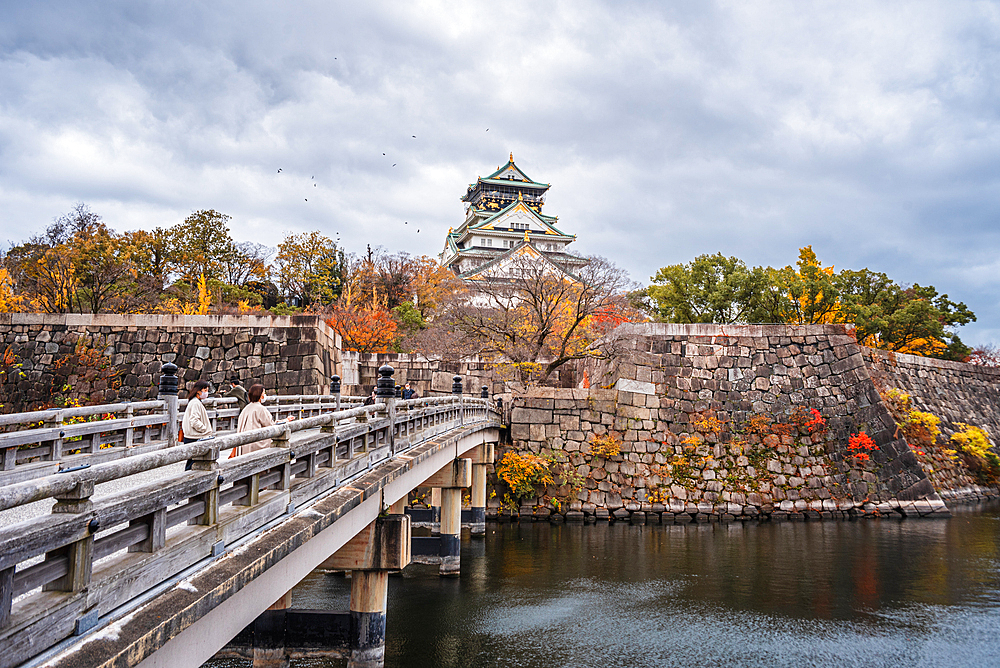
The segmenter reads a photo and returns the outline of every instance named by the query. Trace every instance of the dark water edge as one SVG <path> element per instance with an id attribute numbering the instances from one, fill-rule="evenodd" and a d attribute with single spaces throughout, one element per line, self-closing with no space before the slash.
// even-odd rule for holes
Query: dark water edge
<path id="1" fill-rule="evenodd" d="M 626 666 L 1000 666 L 1000 507 L 995 505 L 959 508 L 950 520 L 864 520 L 844 522 L 675 525 L 671 526 L 488 524 L 486 540 L 463 541 L 461 579 L 442 580 L 434 567 L 413 566 L 389 581 L 386 668 L 441 666 L 597 667 Z M 293 607 L 347 610 L 350 581 L 340 576 L 310 574 L 293 592 Z M 343 666 L 345 662 L 326 659 L 293 660 L 295 668 Z M 247 664 L 217 661 L 206 664 L 217 668 Z"/>

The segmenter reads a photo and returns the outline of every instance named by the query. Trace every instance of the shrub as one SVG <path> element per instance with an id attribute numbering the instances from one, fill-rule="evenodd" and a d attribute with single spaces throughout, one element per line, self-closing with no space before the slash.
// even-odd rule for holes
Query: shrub
<path id="1" fill-rule="evenodd" d="M 940 432 L 939 425 L 941 419 L 925 411 L 911 410 L 901 425 L 903 432 L 909 443 L 928 447 L 934 444 Z"/>
<path id="2" fill-rule="evenodd" d="M 512 451 L 504 454 L 496 470 L 498 477 L 508 485 L 515 499 L 519 501 L 523 498 L 536 495 L 536 487 L 555 484 L 547 462 L 540 457 L 529 453 L 517 453 Z"/>
<path id="3" fill-rule="evenodd" d="M 620 454 L 621 440 L 616 436 L 612 434 L 606 434 L 604 435 L 595 435 L 591 437 L 590 454 L 595 456 L 604 458 L 606 459 Z"/>
<path id="4" fill-rule="evenodd" d="M 991 442 L 988 435 L 982 428 L 958 422 L 955 426 L 959 429 L 950 439 L 966 456 L 965 461 L 980 483 L 985 484 L 995 483 L 1000 477 L 1000 457 L 993 451 Z"/>
<path id="5" fill-rule="evenodd" d="M 880 449 L 867 433 L 861 432 L 849 436 L 848 444 L 848 448 L 853 454 L 856 462 L 866 461 L 870 459 L 869 452 Z"/>

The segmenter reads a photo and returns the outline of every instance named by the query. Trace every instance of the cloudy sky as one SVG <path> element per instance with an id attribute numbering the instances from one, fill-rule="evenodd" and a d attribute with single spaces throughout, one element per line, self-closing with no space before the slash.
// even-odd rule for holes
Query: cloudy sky
<path id="1" fill-rule="evenodd" d="M 988 2 L 552 2 L 452 2 L 97 2 L 0 2 L 0 240 L 18 242 L 83 200 L 117 230 L 170 226 L 196 209 L 213 208 L 233 216 L 233 237 L 275 245 L 288 233 L 320 229 L 357 253 L 368 243 L 415 254 L 438 254 L 448 227 L 461 224 L 464 187 L 504 163 L 510 151 L 529 177 L 552 184 L 545 210 L 577 237 L 576 251 L 606 256 L 644 284 L 658 267 L 719 251 L 753 265 L 794 263 L 799 247 L 811 243 L 825 265 L 883 271 L 902 283 L 933 284 L 980 315 L 961 335 L 969 343 L 1000 341 L 1000 4 Z"/>

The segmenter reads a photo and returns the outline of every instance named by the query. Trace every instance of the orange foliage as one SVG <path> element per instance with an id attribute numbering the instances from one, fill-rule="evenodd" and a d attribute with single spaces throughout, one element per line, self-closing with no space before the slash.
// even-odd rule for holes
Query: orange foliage
<path id="1" fill-rule="evenodd" d="M 386 352 L 396 337 L 398 324 L 392 313 L 386 308 L 384 298 L 380 298 L 374 290 L 370 299 L 356 303 L 353 297 L 353 291 L 349 288 L 330 308 L 326 321 L 329 326 L 340 335 L 344 349 L 365 353 L 375 353 Z"/>

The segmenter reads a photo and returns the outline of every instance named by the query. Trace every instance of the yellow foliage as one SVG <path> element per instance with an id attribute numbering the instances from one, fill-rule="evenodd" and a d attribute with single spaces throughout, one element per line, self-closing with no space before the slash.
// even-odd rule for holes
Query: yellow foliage
<path id="1" fill-rule="evenodd" d="M 24 297 L 14 293 L 14 287 L 13 280 L 8 271 L 5 267 L 0 267 L 0 312 L 12 312 L 22 310 L 24 301 Z"/>
<path id="2" fill-rule="evenodd" d="M 498 477 L 508 484 L 516 499 L 520 499 L 535 494 L 537 486 L 554 485 L 554 480 L 547 462 L 542 458 L 530 453 L 518 453 L 512 451 L 505 453 L 496 470 Z"/>
<path id="3" fill-rule="evenodd" d="M 939 424 L 941 419 L 931 414 L 916 410 L 911 410 L 901 426 L 908 439 L 912 439 L 929 444 L 933 444 L 940 433 Z"/>
<path id="4" fill-rule="evenodd" d="M 702 433 L 710 433 L 717 434 L 721 432 L 725 422 L 720 420 L 710 413 L 696 414 L 693 421 L 696 430 Z"/>
<path id="5" fill-rule="evenodd" d="M 592 436 L 590 450 L 590 454 L 607 459 L 607 458 L 619 455 L 620 453 L 621 440 L 612 434 L 606 434 L 604 435 L 596 435 Z"/>
<path id="6" fill-rule="evenodd" d="M 202 315 L 208 314 L 211 303 L 212 296 L 207 286 L 207 282 L 204 274 L 201 274 L 197 283 L 198 289 L 198 303 L 197 314 Z"/>
<path id="7" fill-rule="evenodd" d="M 957 423 L 956 427 L 960 430 L 951 436 L 951 441 L 964 451 L 980 459 L 987 459 L 992 445 L 988 435 L 982 428 L 962 423 Z"/>

